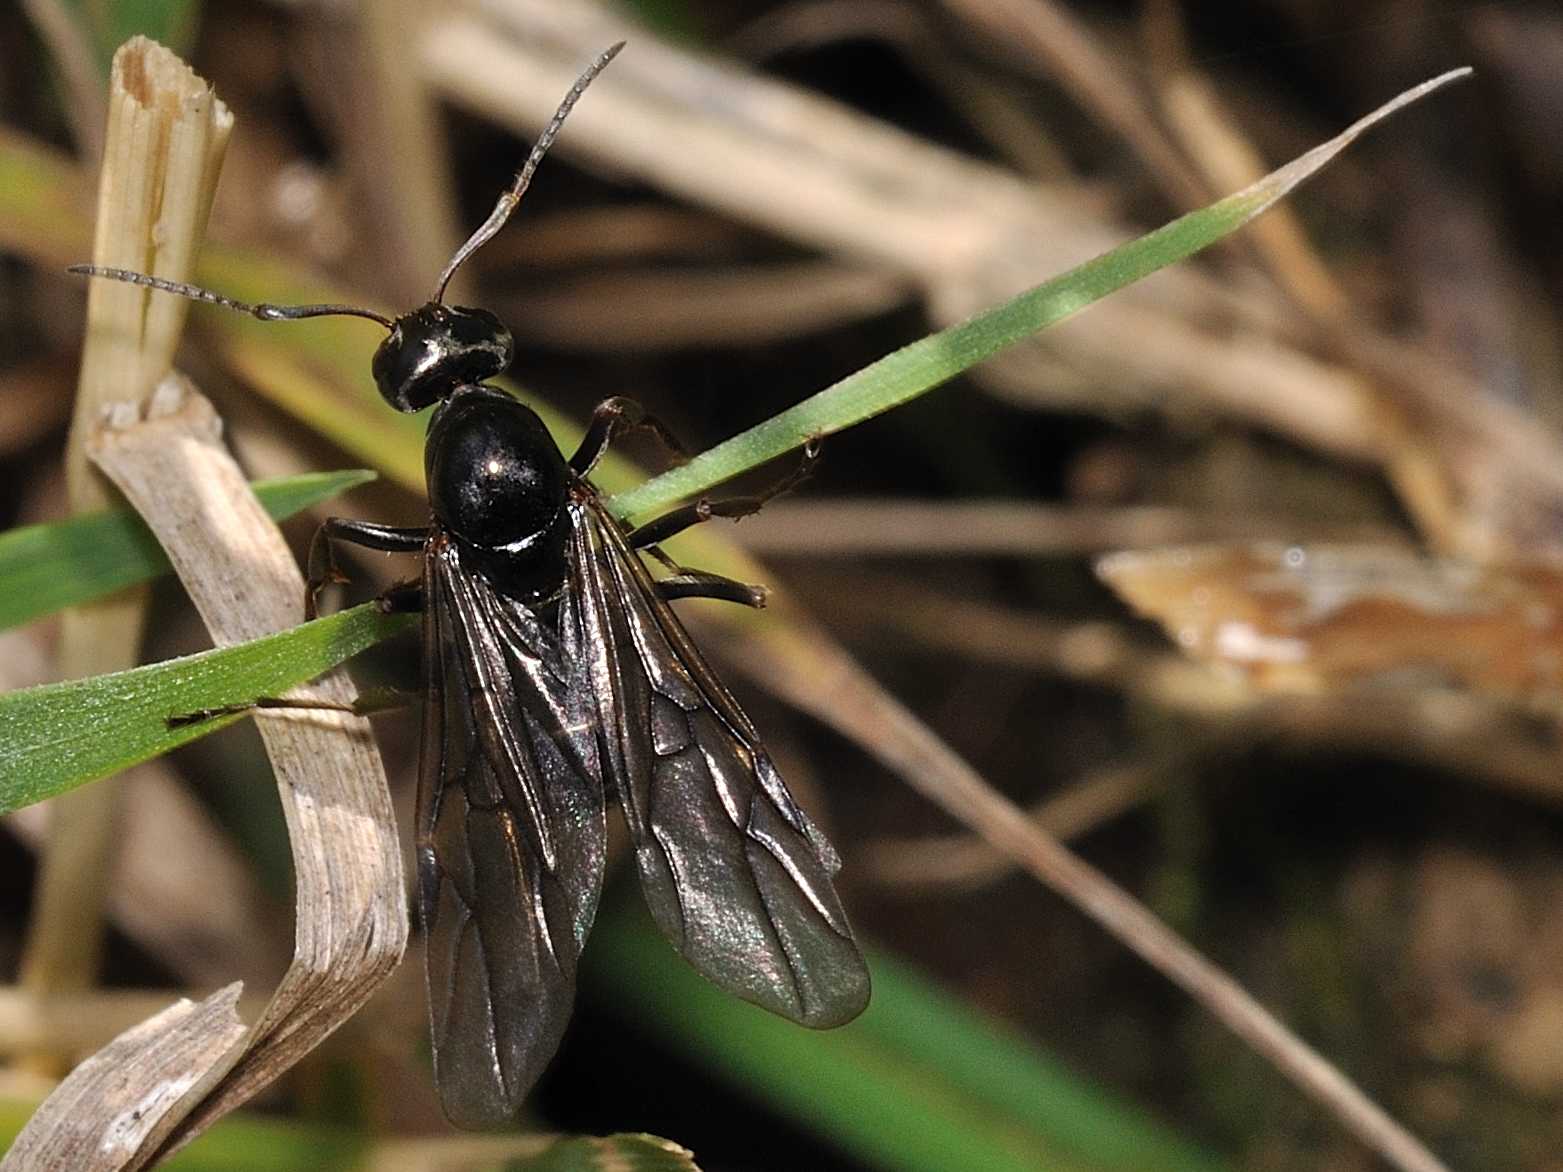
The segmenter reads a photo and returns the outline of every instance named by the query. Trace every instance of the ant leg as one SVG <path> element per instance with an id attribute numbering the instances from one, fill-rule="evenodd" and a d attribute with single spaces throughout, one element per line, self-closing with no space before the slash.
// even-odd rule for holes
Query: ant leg
<path id="1" fill-rule="evenodd" d="M 812 440 L 804 447 L 804 458 L 793 472 L 757 495 L 716 500 L 702 498 L 692 504 L 676 509 L 629 532 L 625 537 L 632 548 L 649 552 L 672 572 L 672 576 L 656 581 L 657 592 L 664 601 L 701 597 L 729 601 L 756 608 L 765 607 L 767 596 L 766 587 L 741 582 L 709 572 L 688 569 L 678 564 L 661 549 L 659 543 L 692 526 L 719 516 L 735 519 L 755 513 L 768 501 L 794 488 L 811 474 L 819 459 L 819 444 Z"/>
<path id="2" fill-rule="evenodd" d="M 587 477 L 617 436 L 628 430 L 643 429 L 651 431 L 679 464 L 687 462 L 689 454 L 673 433 L 656 417 L 647 413 L 639 403 L 626 397 L 616 396 L 602 402 L 594 409 L 591 421 L 581 443 L 569 460 L 569 466 L 578 477 Z"/>
<path id="3" fill-rule="evenodd" d="M 713 500 L 702 497 L 691 504 L 674 509 L 630 531 L 626 537 L 632 549 L 649 549 L 660 558 L 660 553 L 655 547 L 681 532 L 716 517 L 736 519 L 756 513 L 769 496 L 747 496 Z"/>
<path id="4" fill-rule="evenodd" d="M 308 558 L 308 575 L 305 606 L 306 620 L 317 617 L 319 595 L 327 584 L 347 582 L 347 578 L 340 570 L 335 560 L 333 542 L 339 540 L 371 549 L 396 553 L 412 553 L 420 551 L 428 539 L 430 530 L 422 528 L 402 528 L 333 517 L 325 520 L 317 530 L 311 543 Z"/>
<path id="5" fill-rule="evenodd" d="M 630 531 L 626 537 L 632 549 L 653 547 L 687 529 L 716 517 L 736 519 L 756 513 L 770 500 L 790 491 L 811 476 L 820 459 L 820 449 L 816 440 L 805 444 L 803 459 L 791 473 L 757 495 L 717 499 L 703 497 L 692 503 L 673 510 Z M 662 558 L 660 552 L 653 550 L 655 556 Z"/>
<path id="6" fill-rule="evenodd" d="M 685 570 L 673 576 L 656 581 L 655 585 L 659 597 L 668 602 L 683 598 L 707 598 L 732 602 L 758 609 L 766 605 L 768 592 L 764 586 L 745 583 L 709 572 Z"/>
<path id="7" fill-rule="evenodd" d="M 374 600 L 381 613 L 390 614 L 421 613 L 424 608 L 424 595 L 422 583 L 418 581 L 404 581 L 393 584 Z"/>

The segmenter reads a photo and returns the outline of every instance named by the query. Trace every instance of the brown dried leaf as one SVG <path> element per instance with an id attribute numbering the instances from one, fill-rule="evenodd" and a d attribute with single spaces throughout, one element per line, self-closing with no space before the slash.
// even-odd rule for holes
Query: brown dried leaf
<path id="1" fill-rule="evenodd" d="M 0 1162 L 4 1169 L 71 1169 L 84 1172 L 133 1166 L 137 1157 L 185 1111 L 194 1096 L 209 1087 L 238 1054 L 246 1029 L 235 1011 L 242 987 L 236 981 L 196 1004 L 184 998 L 128 1030 L 73 1070 L 37 1111 Z"/>
<path id="2" fill-rule="evenodd" d="M 1175 642 L 1194 657 L 1240 671 L 1257 687 L 1318 693 L 1377 680 L 1436 680 L 1514 698 L 1556 698 L 1563 689 L 1563 566 L 1546 563 L 1489 567 L 1427 557 L 1386 546 L 1296 546 L 1259 544 L 1183 547 L 1111 555 L 1097 562 L 1097 574 L 1135 610 L 1161 624 Z"/>

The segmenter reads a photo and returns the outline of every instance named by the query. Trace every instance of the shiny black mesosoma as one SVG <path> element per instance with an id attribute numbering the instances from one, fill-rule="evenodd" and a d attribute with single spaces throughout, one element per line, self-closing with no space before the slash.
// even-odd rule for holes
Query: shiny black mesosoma
<path id="1" fill-rule="evenodd" d="M 198 288 L 124 271 L 80 266 L 79 272 L 140 283 L 279 321 L 341 312 L 372 318 L 390 330 L 373 358 L 373 378 L 388 404 L 407 413 L 434 406 L 424 451 L 431 523 L 409 530 L 335 518 L 324 523 L 310 551 L 310 603 L 335 573 L 332 541 L 423 556 L 422 580 L 387 593 L 385 604 L 422 611 L 424 707 L 416 834 L 419 895 L 437 1084 L 445 1110 L 457 1125 L 484 1127 L 511 1121 L 558 1046 L 572 1007 L 577 959 L 593 919 L 603 879 L 606 801 L 612 796 L 623 810 L 647 902 L 659 927 L 699 972 L 738 996 L 810 1027 L 838 1026 L 862 1012 L 869 995 L 869 977 L 833 884 L 838 855 L 788 793 L 747 716 L 709 668 L 668 604 L 675 598 L 701 596 L 759 605 L 764 592 L 714 575 L 682 570 L 655 580 L 637 552 L 711 515 L 742 513 L 757 502 L 700 502 L 633 530 L 608 513 L 588 476 L 617 431 L 652 423 L 626 398 L 600 404 L 581 447 L 566 460 L 535 413 L 485 381 L 507 370 L 514 354 L 510 332 L 488 311 L 443 305 L 443 293 L 455 269 L 505 223 L 572 105 L 620 46 L 601 54 L 578 80 L 486 222 L 450 259 L 429 303 L 395 320 L 356 307 L 247 305 Z"/>

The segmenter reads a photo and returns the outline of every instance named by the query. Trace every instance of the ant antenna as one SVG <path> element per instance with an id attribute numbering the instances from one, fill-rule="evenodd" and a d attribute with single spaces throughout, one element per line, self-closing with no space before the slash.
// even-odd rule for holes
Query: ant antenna
<path id="1" fill-rule="evenodd" d="M 527 189 L 540 161 L 552 144 L 566 118 L 587 87 L 625 45 L 621 40 L 604 51 L 585 69 L 565 96 L 553 117 L 540 135 L 522 167 L 508 188 L 502 192 L 488 218 L 457 250 L 440 275 L 432 300 L 436 304 L 441 303 L 448 283 L 459 266 L 499 231 L 509 217 Z"/>
<path id="2" fill-rule="evenodd" d="M 264 321 L 290 320 L 329 315 L 347 315 L 363 317 L 377 322 L 389 331 L 394 328 L 394 321 L 380 314 L 365 308 L 334 304 L 286 306 L 265 303 L 249 304 L 191 284 L 176 282 L 125 269 L 84 264 L 70 265 L 67 270 L 74 274 L 111 279 L 164 291 L 196 300 L 237 310 Z"/>

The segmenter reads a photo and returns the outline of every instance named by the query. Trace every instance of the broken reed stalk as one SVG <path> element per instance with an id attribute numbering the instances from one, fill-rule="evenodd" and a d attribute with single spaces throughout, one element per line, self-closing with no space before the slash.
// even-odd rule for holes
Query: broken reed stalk
<path id="1" fill-rule="evenodd" d="M 188 280 L 208 216 L 233 119 L 206 82 L 169 51 L 140 36 L 120 47 L 112 66 L 93 263 L 143 271 L 174 280 Z M 104 893 L 113 844 L 117 788 L 97 785 L 66 794 L 53 802 L 47 849 L 43 855 L 21 971 L 21 985 L 38 994 L 89 987 L 97 974 L 102 946 Z M 72 512 L 92 511 L 114 502 L 116 494 L 88 464 L 84 442 L 109 402 L 144 403 L 171 365 L 189 303 L 130 285 L 99 281 L 89 287 L 87 323 L 77 397 L 66 457 L 67 493 Z M 74 679 L 128 667 L 136 662 L 144 616 L 145 589 L 137 589 L 63 615 L 59 657 L 60 675 Z"/>

